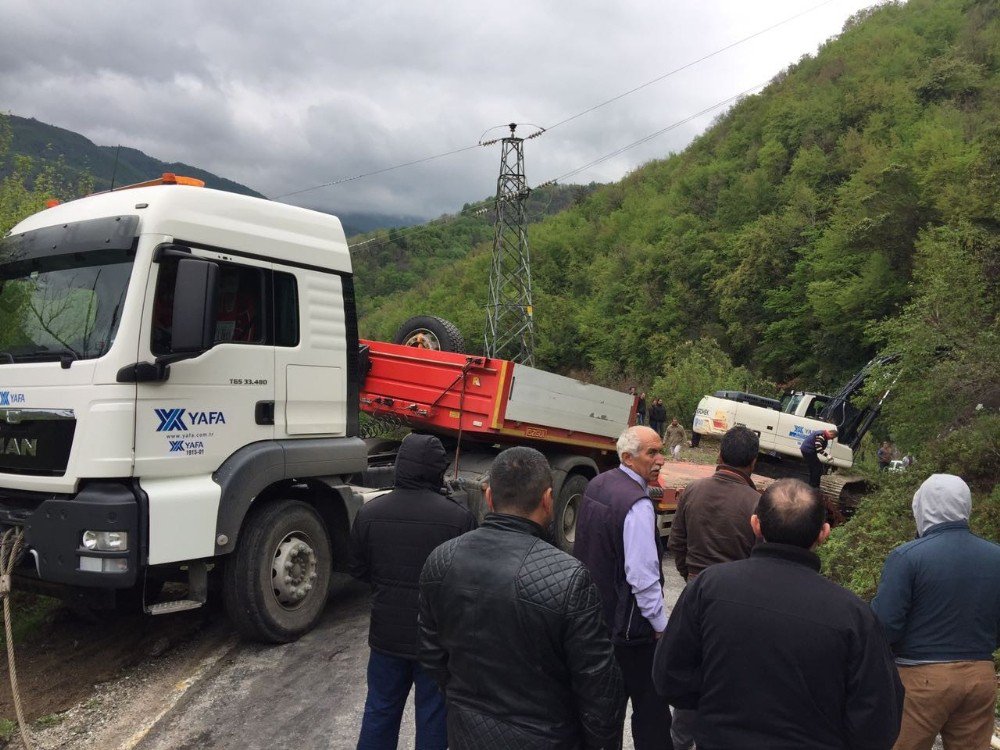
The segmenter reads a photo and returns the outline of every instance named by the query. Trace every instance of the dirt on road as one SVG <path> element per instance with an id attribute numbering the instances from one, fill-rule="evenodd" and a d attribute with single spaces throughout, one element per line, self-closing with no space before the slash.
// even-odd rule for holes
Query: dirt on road
<path id="1" fill-rule="evenodd" d="M 84 738 L 93 728 L 106 724 L 104 714 L 111 714 L 114 706 L 136 697 L 136 688 L 141 684 L 154 684 L 159 679 L 168 685 L 189 675 L 194 664 L 231 637 L 229 625 L 217 609 L 196 610 L 168 617 L 151 617 L 139 614 L 106 613 L 101 615 L 83 616 L 64 606 L 53 605 L 45 617 L 24 636 L 15 640 L 15 655 L 22 706 L 29 722 L 37 729 L 55 733 L 73 717 L 86 713 L 91 714 L 72 732 Z M 0 681 L 0 717 L 9 721 L 15 717 L 5 658 Z M 5 737 L 0 737 L 0 747 L 20 747 L 20 741 L 5 721 Z M 15 622 L 21 613 L 16 603 L 11 614 Z M 64 737 L 61 744 L 39 744 L 43 747 L 66 747 Z M 163 685 L 156 685 L 153 690 L 162 692 Z M 17 597 L 23 603 L 27 597 Z"/>

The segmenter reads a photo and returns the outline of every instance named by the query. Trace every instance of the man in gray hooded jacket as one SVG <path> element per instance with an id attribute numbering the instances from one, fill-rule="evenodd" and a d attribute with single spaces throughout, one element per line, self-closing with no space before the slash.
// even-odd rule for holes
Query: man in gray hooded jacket
<path id="1" fill-rule="evenodd" d="M 960 477 L 938 473 L 928 478 L 915 493 L 912 507 L 919 538 L 892 550 L 884 565 L 878 592 L 871 605 L 893 649 L 906 693 L 901 731 L 894 750 L 929 749 L 940 732 L 946 750 L 989 748 L 997 686 L 991 653 L 1000 645 L 1000 546 L 971 534 L 968 522 L 971 511 L 971 490 Z"/>

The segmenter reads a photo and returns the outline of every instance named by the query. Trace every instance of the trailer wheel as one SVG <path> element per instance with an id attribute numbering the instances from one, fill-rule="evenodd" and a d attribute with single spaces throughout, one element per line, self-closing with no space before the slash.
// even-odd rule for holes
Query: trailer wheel
<path id="1" fill-rule="evenodd" d="M 560 489 L 554 512 L 554 529 L 557 546 L 568 553 L 572 554 L 575 541 L 576 527 L 579 510 L 584 491 L 589 481 L 584 475 L 574 474 L 567 478 Z"/>
<path id="2" fill-rule="evenodd" d="M 287 501 L 268 505 L 248 515 L 236 551 L 229 556 L 224 573 L 224 600 L 229 617 L 240 632 L 251 639 L 277 643 L 293 641 L 314 627 L 322 614 L 330 585 L 332 560 L 330 539 L 322 521 L 312 506 L 300 501 Z"/>
<path id="3" fill-rule="evenodd" d="M 394 343 L 420 348 L 452 352 L 463 352 L 465 348 L 464 338 L 458 328 L 448 320 L 434 316 L 417 316 L 409 319 L 400 326 L 394 338 Z"/>

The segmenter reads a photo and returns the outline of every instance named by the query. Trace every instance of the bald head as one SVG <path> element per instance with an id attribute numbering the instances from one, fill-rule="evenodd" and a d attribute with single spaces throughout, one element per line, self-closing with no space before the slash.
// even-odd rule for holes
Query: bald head
<path id="1" fill-rule="evenodd" d="M 797 479 L 782 479 L 771 484 L 762 495 L 757 504 L 755 514 L 761 535 L 767 542 L 793 545 L 807 549 L 824 540 L 829 531 L 825 521 L 826 511 L 821 494 L 818 490 Z"/>

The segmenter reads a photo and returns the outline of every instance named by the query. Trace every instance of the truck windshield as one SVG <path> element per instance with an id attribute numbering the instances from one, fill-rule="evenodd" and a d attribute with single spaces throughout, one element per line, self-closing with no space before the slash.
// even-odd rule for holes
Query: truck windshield
<path id="1" fill-rule="evenodd" d="M 78 252 L 0 264 L 0 366 L 13 362 L 97 358 L 109 349 L 115 337 L 133 263 L 134 253 L 126 250 L 103 250 L 95 252 Z"/>

